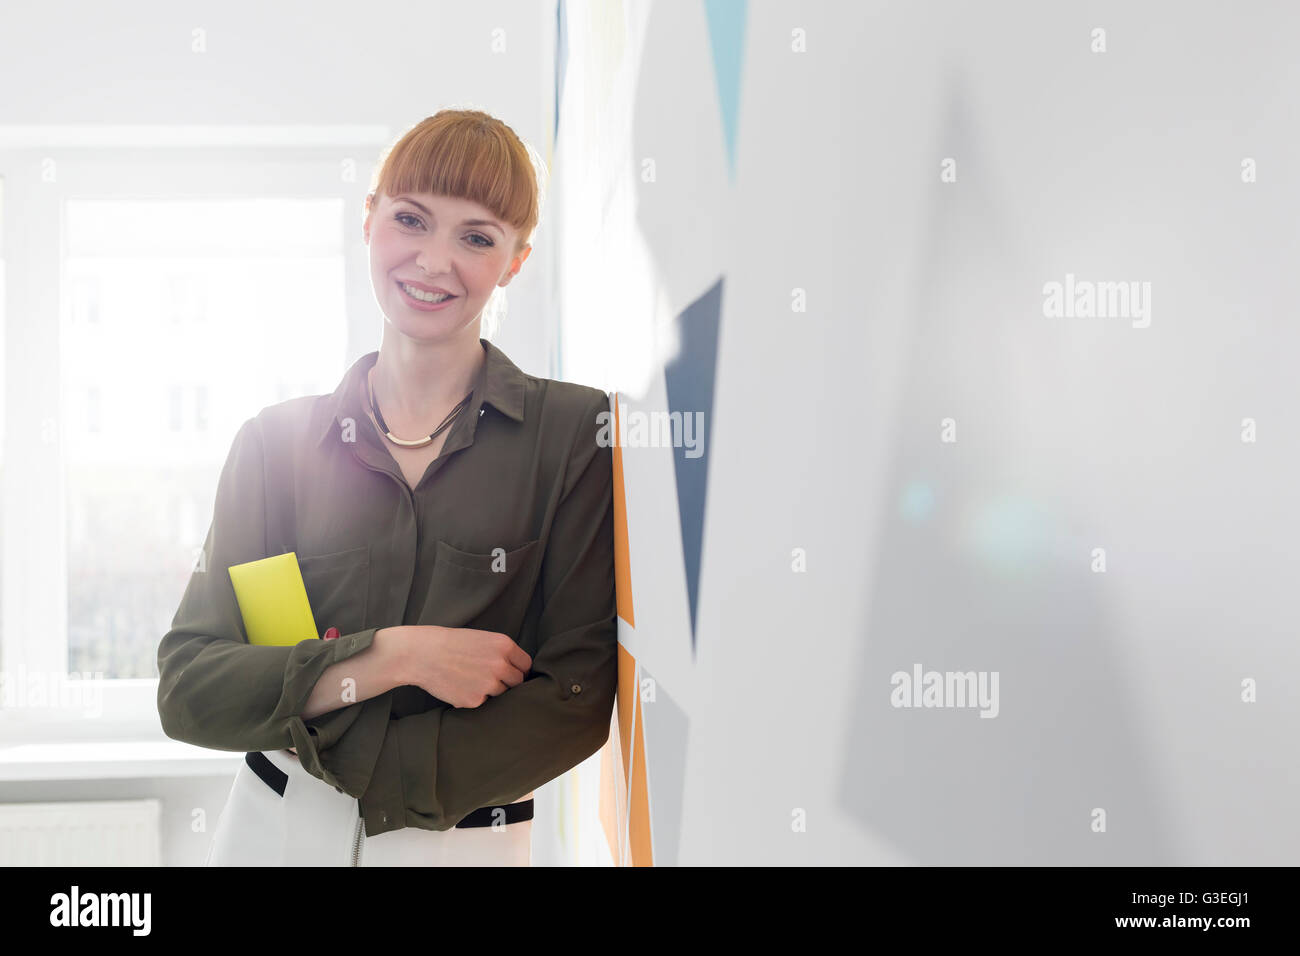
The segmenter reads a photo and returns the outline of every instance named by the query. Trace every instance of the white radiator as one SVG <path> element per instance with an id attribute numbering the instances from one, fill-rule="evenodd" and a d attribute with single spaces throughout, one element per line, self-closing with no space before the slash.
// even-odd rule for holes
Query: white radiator
<path id="1" fill-rule="evenodd" d="M 160 801 L 155 799 L 118 801 L 33 803 L 0 804 L 0 866 L 161 866 Z"/>

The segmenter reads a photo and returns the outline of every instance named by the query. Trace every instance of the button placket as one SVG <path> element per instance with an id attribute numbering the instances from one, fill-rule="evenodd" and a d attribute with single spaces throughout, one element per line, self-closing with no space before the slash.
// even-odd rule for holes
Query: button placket
<path id="1" fill-rule="evenodd" d="M 395 460 L 382 448 L 363 441 L 352 445 L 352 455 L 358 463 L 372 471 L 384 474 L 391 478 L 401 492 L 412 526 L 417 525 L 413 493 L 403 477 L 398 473 Z M 399 614 L 405 607 L 413 582 L 416 553 L 416 535 L 412 534 L 406 541 L 395 541 L 393 552 L 395 566 L 405 569 L 405 582 L 400 575 L 389 575 L 391 583 L 388 594 L 390 608 L 397 608 Z M 378 458 L 380 451 L 385 453 L 387 461 Z M 441 454 L 434 464 L 443 459 Z M 377 460 L 370 459 L 372 453 Z M 383 619 L 376 615 L 375 620 Z"/>

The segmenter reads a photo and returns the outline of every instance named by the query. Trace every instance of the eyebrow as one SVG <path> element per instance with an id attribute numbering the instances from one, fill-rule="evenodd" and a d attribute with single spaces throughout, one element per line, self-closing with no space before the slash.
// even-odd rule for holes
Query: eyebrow
<path id="1" fill-rule="evenodd" d="M 496 221 L 483 219 L 467 219 L 462 221 L 461 225 L 467 225 L 488 226 L 496 229 L 504 235 L 504 231 Z M 427 215 L 433 217 L 433 213 L 423 205 L 408 196 L 403 195 L 394 198 L 394 202 L 399 201 L 404 201 L 409 203 L 419 209 Z"/>

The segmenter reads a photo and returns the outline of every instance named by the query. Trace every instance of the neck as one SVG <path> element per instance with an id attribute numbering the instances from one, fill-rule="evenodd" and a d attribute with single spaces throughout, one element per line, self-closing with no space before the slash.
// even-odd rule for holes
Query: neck
<path id="1" fill-rule="evenodd" d="M 453 407 L 471 391 L 487 355 L 477 336 L 477 328 L 471 328 L 472 333 L 455 339 L 429 343 L 389 334 L 386 326 L 377 361 L 369 372 L 371 386 L 390 428 L 400 435 L 408 431 L 432 431 Z"/>

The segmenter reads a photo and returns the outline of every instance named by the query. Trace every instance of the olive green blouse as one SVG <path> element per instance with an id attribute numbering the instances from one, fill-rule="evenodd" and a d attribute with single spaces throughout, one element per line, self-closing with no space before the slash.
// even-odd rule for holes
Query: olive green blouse
<path id="1" fill-rule="evenodd" d="M 452 425 L 440 453 L 412 490 L 362 406 L 360 386 L 379 352 L 359 357 L 332 394 L 294 399 L 264 408 L 240 427 L 219 478 L 212 520 L 201 555 L 158 653 L 158 710 L 168 737 L 213 749 L 246 752 L 295 747 L 306 771 L 358 800 L 369 836 L 404 827 L 447 830 L 478 807 L 510 803 L 584 760 L 607 740 L 617 680 L 612 458 L 598 415 L 609 410 L 609 396 L 599 389 L 525 374 L 489 341 L 479 340 L 487 353 L 469 403 Z M 370 646 L 377 628 L 402 624 L 476 628 L 507 634 L 533 658 L 524 682 L 473 708 L 455 708 L 413 684 L 305 720 L 300 716 L 322 671 Z M 339 628 L 339 640 L 308 639 L 291 646 L 249 645 L 229 575 L 229 566 L 295 551 L 317 626 Z"/>

